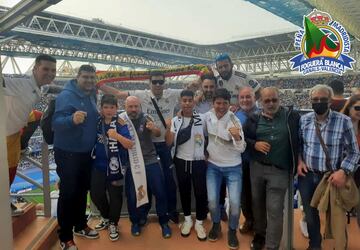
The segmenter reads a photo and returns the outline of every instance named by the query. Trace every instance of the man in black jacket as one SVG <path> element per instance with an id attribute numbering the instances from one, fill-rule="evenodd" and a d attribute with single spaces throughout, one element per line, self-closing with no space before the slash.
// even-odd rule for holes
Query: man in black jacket
<path id="1" fill-rule="evenodd" d="M 293 175 L 294 170 L 297 163 L 298 149 L 298 143 L 299 113 L 280 106 L 279 93 L 278 89 L 274 87 L 268 87 L 261 90 L 261 97 L 260 101 L 263 108 L 261 112 L 253 115 L 249 117 L 244 127 L 245 138 L 251 154 L 250 173 L 253 203 L 254 211 L 254 227 L 255 235 L 251 245 L 251 249 L 256 250 L 261 250 L 265 244 L 267 249 L 279 249 L 279 247 L 282 235 L 284 202 L 285 195 L 290 179 Z"/>

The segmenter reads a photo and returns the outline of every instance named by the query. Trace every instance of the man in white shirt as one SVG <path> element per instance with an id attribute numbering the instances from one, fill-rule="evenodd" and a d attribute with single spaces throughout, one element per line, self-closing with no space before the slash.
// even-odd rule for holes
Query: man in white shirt
<path id="1" fill-rule="evenodd" d="M 228 245 L 230 249 L 238 249 L 239 243 L 236 234 L 239 222 L 241 193 L 242 185 L 242 164 L 241 153 L 244 152 L 246 146 L 241 125 L 238 119 L 229 109 L 231 95 L 226 89 L 221 88 L 215 91 L 213 106 L 214 108 L 205 114 L 205 121 L 208 134 L 209 142 L 207 149 L 209 155 L 208 159 L 207 178 L 207 185 L 209 208 L 213 224 L 212 228 L 209 233 L 208 238 L 211 241 L 216 241 L 221 231 L 220 220 L 220 215 L 219 196 L 221 183 L 224 178 L 225 180 L 229 194 L 229 201 L 230 207 L 229 211 L 228 236 Z"/>
<path id="2" fill-rule="evenodd" d="M 20 160 L 20 151 L 21 147 L 20 145 L 21 137 L 20 130 L 27 125 L 28 119 L 33 107 L 40 99 L 41 92 L 40 91 L 40 87 L 44 85 L 49 84 L 53 81 L 56 75 L 56 59 L 48 55 L 39 55 L 35 60 L 35 64 L 31 76 L 27 77 L 19 78 L 4 77 L 2 80 L 2 86 L 4 89 L 5 94 L 6 116 L 6 133 L 9 174 L 9 183 L 11 185 L 15 178 L 17 166 Z M 18 215 L 23 212 L 12 205 L 13 216 Z"/>
<path id="3" fill-rule="evenodd" d="M 181 227 L 181 235 L 186 238 L 190 235 L 193 224 L 191 216 L 191 190 L 193 184 L 196 204 L 196 215 L 195 230 L 197 234 L 197 238 L 201 241 L 206 240 L 207 236 L 203 223 L 207 216 L 208 211 L 207 206 L 206 171 L 206 167 L 204 151 L 205 147 L 205 125 L 202 114 L 198 114 L 194 109 L 195 104 L 194 99 L 194 93 L 190 90 L 183 90 L 181 93 L 181 117 L 175 116 L 167 127 L 166 137 L 166 141 L 169 146 L 174 145 L 174 161 L 179 188 L 181 202 L 185 220 Z"/>
<path id="4" fill-rule="evenodd" d="M 129 96 L 137 96 L 141 101 L 141 108 L 144 113 L 150 115 L 154 118 L 155 125 L 160 128 L 161 132 L 160 137 L 152 137 L 158 155 L 159 155 L 164 175 L 165 180 L 169 220 L 178 223 L 178 212 L 176 211 L 177 191 L 172 169 L 173 163 L 170 149 L 165 142 L 166 120 L 171 120 L 174 115 L 174 111 L 180 97 L 181 89 L 164 88 L 165 82 L 165 76 L 160 72 L 154 71 L 150 73 L 150 90 L 145 90 L 123 91 L 104 85 L 100 86 L 100 90 L 104 91 L 104 92 L 113 94 L 120 99 L 125 99 Z M 159 112 L 155 108 L 154 103 L 158 106 Z M 150 207 L 146 208 L 150 210 Z"/>
<path id="5" fill-rule="evenodd" d="M 217 74 L 218 72 L 217 79 L 217 87 L 226 89 L 230 92 L 231 96 L 231 105 L 237 105 L 238 99 L 238 92 L 240 87 L 250 86 L 258 96 L 258 92 L 260 89 L 260 85 L 250 74 L 246 73 L 233 69 L 234 64 L 228 54 L 221 54 L 215 58 Z"/>

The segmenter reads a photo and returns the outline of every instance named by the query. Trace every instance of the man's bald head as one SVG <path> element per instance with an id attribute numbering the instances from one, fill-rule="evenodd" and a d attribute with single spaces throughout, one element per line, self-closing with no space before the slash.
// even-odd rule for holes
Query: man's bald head
<path id="1" fill-rule="evenodd" d="M 261 90 L 261 103 L 263 108 L 263 112 L 271 116 L 272 116 L 279 110 L 280 104 L 279 95 L 279 91 L 277 88 L 273 87 L 268 87 Z"/>
<path id="2" fill-rule="evenodd" d="M 141 112 L 141 104 L 140 99 L 134 96 L 128 96 L 125 101 L 125 109 L 130 119 L 134 119 L 138 118 Z"/>
<path id="3" fill-rule="evenodd" d="M 239 89 L 239 93 L 238 97 L 239 105 L 242 110 L 246 112 L 250 112 L 255 107 L 256 103 L 255 94 L 252 88 L 248 86 L 247 86 Z"/>

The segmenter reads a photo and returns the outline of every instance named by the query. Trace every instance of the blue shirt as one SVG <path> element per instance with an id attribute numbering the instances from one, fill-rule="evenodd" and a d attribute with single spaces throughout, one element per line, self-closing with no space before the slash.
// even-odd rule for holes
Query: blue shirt
<path id="1" fill-rule="evenodd" d="M 102 128 L 101 124 L 100 126 L 99 124 L 97 131 L 97 138 L 95 146 L 95 153 L 94 151 L 95 159 L 93 165 L 95 168 L 106 173 L 109 162 L 108 164 L 108 158 L 106 154 L 104 141 L 107 141 L 103 139 Z M 120 142 L 118 142 L 119 154 L 122 166 L 126 166 L 129 165 L 128 150 L 123 147 Z M 119 134 L 129 139 L 131 139 L 131 138 L 127 125 L 123 125 L 117 124 L 117 125 L 116 129 Z M 105 132 L 107 135 L 107 131 L 111 128 L 109 124 L 105 124 L 104 129 L 105 127 Z"/>
<path id="2" fill-rule="evenodd" d="M 350 118 L 344 115 L 334 111 L 329 111 L 329 114 L 324 123 L 320 124 L 320 131 L 330 156 L 330 164 L 332 169 L 327 169 L 326 164 L 326 156 L 316 132 L 315 124 L 316 120 L 314 112 L 303 115 L 300 120 L 300 136 L 301 146 L 300 151 L 302 158 L 306 165 L 311 170 L 316 170 L 321 172 L 325 172 L 331 170 L 337 170 L 341 168 L 348 172 L 354 172 L 360 156 L 358 147 L 352 123 Z"/>

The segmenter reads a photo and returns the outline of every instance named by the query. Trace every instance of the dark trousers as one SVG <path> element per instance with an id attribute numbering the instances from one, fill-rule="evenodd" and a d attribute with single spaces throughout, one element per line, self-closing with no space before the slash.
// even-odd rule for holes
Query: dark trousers
<path id="1" fill-rule="evenodd" d="M 206 168 L 205 161 L 186 161 L 178 158 L 174 158 L 174 162 L 176 169 L 176 175 L 177 177 L 180 195 L 184 216 L 188 216 L 191 215 L 191 187 L 193 183 L 196 205 L 196 220 L 202 220 L 206 219 L 208 210 L 207 207 L 207 199 L 206 176 Z"/>
<path id="2" fill-rule="evenodd" d="M 145 166 L 146 172 L 147 186 L 148 194 L 151 193 L 155 196 L 156 206 L 156 211 L 161 225 L 168 223 L 167 209 L 166 196 L 165 192 L 166 188 L 164 182 L 164 178 L 161 167 L 158 163 L 154 163 Z M 125 176 L 125 191 L 127 198 L 127 203 L 130 221 L 134 224 L 139 224 L 140 220 L 146 218 L 147 214 L 145 209 L 142 208 L 148 204 L 146 204 L 138 208 L 136 206 L 136 193 L 134 183 L 132 176 L 131 169 L 128 167 Z M 149 202 L 151 198 L 149 195 Z"/>
<path id="3" fill-rule="evenodd" d="M 283 227 L 284 200 L 289 181 L 289 175 L 288 171 L 272 166 L 262 164 L 256 161 L 252 161 L 250 168 L 250 172 L 252 192 L 252 204 L 255 209 L 253 210 L 254 220 L 254 233 L 265 237 L 266 249 L 279 249 L 280 242 L 282 237 Z"/>
<path id="4" fill-rule="evenodd" d="M 226 182 L 223 178 L 220 189 L 220 195 L 219 200 L 220 208 L 223 209 L 224 209 L 225 202 L 226 196 Z"/>
<path id="5" fill-rule="evenodd" d="M 77 231 L 87 227 L 86 209 L 87 201 L 87 195 L 90 185 L 91 167 L 92 159 L 90 153 L 82 153 L 68 152 L 55 148 L 55 161 L 57 166 L 56 171 L 60 178 L 58 206 L 57 209 L 57 214 L 59 226 L 59 230 L 58 230 L 60 241 L 65 242 L 73 239 L 73 234 L 72 232 L 73 228 Z"/>
<path id="6" fill-rule="evenodd" d="M 154 143 L 156 150 L 157 153 L 160 158 L 161 165 L 164 176 L 166 197 L 167 199 L 167 204 L 168 214 L 171 215 L 177 214 L 177 189 L 172 168 L 173 164 L 170 148 L 167 146 L 165 142 L 157 142 L 155 143 Z"/>
<path id="7" fill-rule="evenodd" d="M 242 190 L 241 201 L 241 208 L 246 221 L 253 223 L 254 219 L 253 217 L 252 202 L 251 186 L 250 173 L 250 169 L 249 162 L 245 161 L 244 160 L 242 164 L 243 174 Z"/>
<path id="8" fill-rule="evenodd" d="M 309 171 L 304 177 L 300 176 L 298 178 L 299 185 L 299 189 L 302 201 L 305 214 L 305 219 L 306 219 L 309 236 L 309 246 L 313 248 L 320 248 L 322 239 L 320 229 L 320 219 L 318 209 L 310 206 L 311 201 L 314 193 L 324 174 L 311 172 Z"/>
<path id="9" fill-rule="evenodd" d="M 91 185 L 90 192 L 91 198 L 94 203 L 100 212 L 102 217 L 117 225 L 119 220 L 123 201 L 122 199 L 123 191 L 123 185 L 119 186 L 115 186 L 110 183 L 112 182 L 107 181 L 106 177 L 106 173 L 99 170 L 93 167 L 91 178 Z"/>

